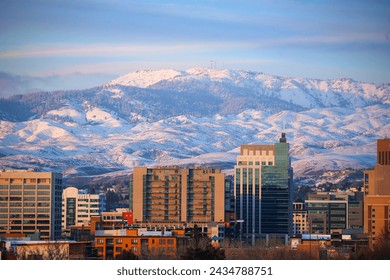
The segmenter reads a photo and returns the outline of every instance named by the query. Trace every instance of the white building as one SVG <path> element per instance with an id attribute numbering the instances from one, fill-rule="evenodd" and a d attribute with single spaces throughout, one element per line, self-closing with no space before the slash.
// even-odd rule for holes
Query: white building
<path id="1" fill-rule="evenodd" d="M 74 225 L 79 226 L 85 225 L 89 225 L 91 216 L 96 216 L 101 215 L 102 212 L 105 211 L 106 201 L 105 203 L 106 198 L 104 194 L 90 194 L 80 193 L 78 189 L 74 187 L 68 187 L 63 191 L 62 198 L 62 231 L 69 234 L 70 226 Z"/>

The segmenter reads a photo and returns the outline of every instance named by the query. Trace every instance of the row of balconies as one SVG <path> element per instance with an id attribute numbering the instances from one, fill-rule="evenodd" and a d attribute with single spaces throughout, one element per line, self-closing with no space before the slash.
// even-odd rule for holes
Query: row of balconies
<path id="1" fill-rule="evenodd" d="M 179 207 L 174 207 L 176 208 L 150 208 L 150 211 L 175 211 L 180 210 Z"/>
<path id="2" fill-rule="evenodd" d="M 164 220 L 167 220 L 172 219 L 172 215 L 164 214 L 154 214 L 150 216 L 157 217 L 164 217 Z M 177 215 L 179 215 L 179 213 L 174 214 Z"/>
<path id="3" fill-rule="evenodd" d="M 149 205 L 180 205 L 180 203 L 172 202 L 147 202 L 144 204 Z"/>
<path id="4" fill-rule="evenodd" d="M 164 189 L 181 188 L 181 186 L 177 184 L 172 185 L 170 184 L 163 184 L 165 185 L 159 184 L 149 184 L 145 187 L 148 188 L 162 188 Z"/>
<path id="5" fill-rule="evenodd" d="M 149 195 L 145 197 L 148 199 L 173 199 L 177 198 L 176 199 L 181 197 L 181 195 L 176 194 L 172 195 L 172 194 L 170 195 L 163 196 L 159 195 Z"/>

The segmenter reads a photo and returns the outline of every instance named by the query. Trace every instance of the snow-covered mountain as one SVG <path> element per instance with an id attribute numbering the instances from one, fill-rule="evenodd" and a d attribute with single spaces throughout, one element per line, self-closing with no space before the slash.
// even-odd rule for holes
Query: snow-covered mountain
<path id="1" fill-rule="evenodd" d="M 98 87 L 86 90 L 39 93 L 12 97 L 0 100 L 0 168 L 38 168 L 62 172 L 67 176 L 92 176 L 104 174 L 118 174 L 131 172 L 132 167 L 140 165 L 184 165 L 205 164 L 229 169 L 233 167 L 241 144 L 277 142 L 282 131 L 286 132 L 291 151 L 295 176 L 311 176 L 325 171 L 349 168 L 370 168 L 375 164 L 376 139 L 390 136 L 390 84 L 379 85 L 357 82 L 350 79 L 323 80 L 284 78 L 254 72 L 210 69 L 191 69 L 186 71 L 166 70 L 133 72 Z"/>

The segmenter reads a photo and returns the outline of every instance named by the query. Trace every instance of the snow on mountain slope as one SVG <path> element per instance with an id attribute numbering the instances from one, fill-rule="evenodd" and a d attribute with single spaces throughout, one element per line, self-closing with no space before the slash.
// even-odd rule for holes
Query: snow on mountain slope
<path id="1" fill-rule="evenodd" d="M 70 122 L 75 122 L 79 124 L 85 124 L 86 122 L 85 115 L 82 109 L 75 107 L 65 106 L 61 108 L 56 110 L 52 110 L 47 113 L 47 117 L 48 116 L 55 119 L 58 118 L 65 118 Z"/>
<path id="2" fill-rule="evenodd" d="M 111 81 L 106 85 L 118 85 L 131 86 L 143 88 L 146 88 L 159 82 L 166 80 L 170 80 L 178 76 L 180 76 L 183 74 L 181 72 L 174 70 L 160 70 L 156 71 L 146 70 L 132 72 Z"/>
<path id="3" fill-rule="evenodd" d="M 272 115 L 252 110 L 248 110 L 236 115 L 217 115 L 210 117 L 178 116 L 155 122 L 142 122 L 135 125 L 115 118 L 109 113 L 97 108 L 89 108 L 84 113 L 91 122 L 72 123 L 44 119 L 20 123 L 2 122 L 3 131 L 0 138 L 1 169 L 10 166 L 23 168 L 39 163 L 45 166 L 71 174 L 77 172 L 86 174 L 128 169 L 138 165 L 165 164 L 218 164 L 225 167 L 233 167 L 240 144 L 277 142 L 284 125 L 291 151 L 296 176 L 302 176 L 326 170 L 342 169 L 347 167 L 360 168 L 368 168 L 375 163 L 375 142 L 377 138 L 389 137 L 390 125 L 390 113 L 387 105 L 376 105 L 363 109 L 358 108 L 345 110 L 338 108 L 315 109 L 299 112 L 285 111 Z M 66 107 L 73 117 L 77 116 L 79 120 L 83 119 L 80 111 Z M 51 114 L 62 114 L 58 111 Z"/>
<path id="4" fill-rule="evenodd" d="M 38 94 L 25 96 L 23 102 L 15 98 L 0 104 L 0 168 L 39 168 L 61 172 L 68 176 L 89 176 L 131 169 L 138 165 L 171 164 L 185 165 L 204 164 L 232 169 L 241 144 L 271 144 L 277 142 L 282 131 L 286 132 L 296 177 L 312 175 L 328 170 L 351 168 L 369 168 L 375 164 L 375 143 L 378 138 L 390 137 L 390 85 L 377 85 L 357 82 L 350 79 L 322 80 L 298 78 L 286 78 L 248 71 L 224 70 L 195 68 L 186 71 L 166 70 L 133 72 L 112 81 L 102 86 L 87 90 Z M 27 112 L 17 117 L 15 112 Z"/>
<path id="5" fill-rule="evenodd" d="M 389 85 L 383 85 L 379 86 L 374 84 L 357 82 L 350 79 L 326 80 L 295 78 L 287 78 L 275 76 L 254 72 L 238 70 L 196 68 L 185 71 L 168 70 L 150 71 L 139 71 L 130 73 L 112 81 L 106 84 L 106 86 L 122 85 L 123 86 L 132 86 L 144 88 L 163 89 L 173 89 L 177 91 L 192 91 L 196 90 L 207 91 L 213 91 L 218 94 L 218 91 L 245 89 L 247 95 L 253 95 L 257 96 L 262 95 L 276 97 L 284 101 L 307 108 L 320 107 L 361 107 L 378 103 L 390 104 L 390 92 Z"/>

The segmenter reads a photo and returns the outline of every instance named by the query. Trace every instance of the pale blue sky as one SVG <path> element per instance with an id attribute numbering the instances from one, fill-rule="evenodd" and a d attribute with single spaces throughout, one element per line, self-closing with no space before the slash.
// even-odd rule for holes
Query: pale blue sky
<path id="1" fill-rule="evenodd" d="M 253 70 L 275 75 L 324 79 L 346 77 L 361 81 L 379 83 L 390 82 L 390 1 L 339 1 L 300 1 L 296 0 L 276 1 L 267 0 L 217 1 L 173 1 L 79 0 L 75 1 L 37 0 L 2 0 L 0 4 L 0 71 L 3 77 L 39 77 L 41 83 L 34 86 L 42 88 L 51 86 L 65 89 L 97 85 L 117 76 L 138 69 L 158 69 L 171 68 L 182 70 L 197 67 L 210 67 L 210 61 L 215 61 L 218 68 Z"/>

